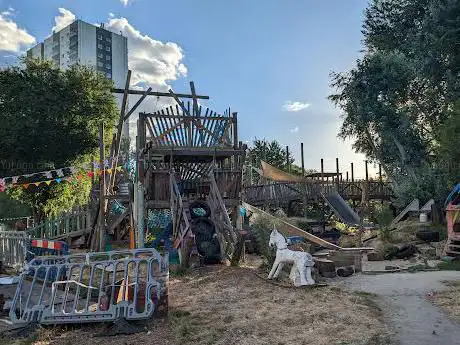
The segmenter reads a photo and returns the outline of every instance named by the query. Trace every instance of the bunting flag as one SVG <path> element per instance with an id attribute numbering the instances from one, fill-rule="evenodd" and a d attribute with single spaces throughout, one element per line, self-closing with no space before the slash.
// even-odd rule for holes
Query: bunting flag
<path id="1" fill-rule="evenodd" d="M 67 174 L 68 175 L 72 175 L 76 173 L 80 170 L 91 170 L 91 167 L 93 167 L 95 171 L 101 168 L 99 162 L 93 161 L 95 162 L 86 163 L 79 166 L 72 166 L 55 169 L 14 176 L 0 177 L 0 189 L 3 184 L 6 185 L 17 184 L 19 178 L 23 177 L 27 178 L 36 175 L 41 175 L 47 179 L 53 179 L 57 177 L 63 177 Z M 115 157 L 110 157 L 105 159 L 103 163 L 103 169 L 101 170 L 106 170 L 106 168 L 111 168 L 112 164 L 116 161 Z M 126 155 L 121 155 L 117 161 L 127 159 Z"/>
<path id="2" fill-rule="evenodd" d="M 84 175 L 80 173 L 78 175 L 72 176 L 60 176 L 54 179 L 53 178 L 42 181 L 33 182 L 20 184 L 21 183 L 13 183 L 9 185 L 9 186 L 14 187 L 21 187 L 27 189 L 32 185 L 37 187 L 43 184 L 50 186 L 52 182 L 59 184 L 65 182 L 69 182 L 73 184 L 79 183 L 77 182 L 82 179 L 86 176 Z M 110 168 L 101 170 L 97 170 L 97 174 L 100 177 L 102 173 L 107 174 L 111 174 L 126 168 L 126 164 L 125 166 L 118 166 L 114 169 Z M 0 179 L 0 192 L 5 192 L 8 186 L 5 183 L 4 179 Z M 86 175 L 91 178 L 97 175 L 91 171 L 86 174 Z"/>

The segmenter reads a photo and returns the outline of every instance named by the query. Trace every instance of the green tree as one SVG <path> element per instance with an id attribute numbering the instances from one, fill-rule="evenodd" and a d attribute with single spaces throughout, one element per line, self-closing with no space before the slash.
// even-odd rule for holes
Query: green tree
<path id="1" fill-rule="evenodd" d="M 115 99 L 111 92 L 113 84 L 102 75 L 87 67 L 76 65 L 65 71 L 60 70 L 50 62 L 24 59 L 21 65 L 0 70 L 0 148 L 0 161 L 12 163 L 0 166 L 0 176 L 7 176 L 25 174 L 49 169 L 38 169 L 42 167 L 60 168 L 91 161 L 91 156 L 97 154 L 99 143 L 99 125 L 103 122 L 106 129 L 105 141 L 109 143 L 118 113 Z M 90 182 L 81 178 L 76 184 L 64 183 L 48 185 L 33 186 L 27 189 L 15 188 L 9 190 L 9 194 L 15 199 L 32 207 L 37 218 L 54 215 L 70 209 L 75 205 L 84 204 L 88 199 Z"/>
<path id="2" fill-rule="evenodd" d="M 447 183 L 459 177 L 454 174 L 447 174 L 441 163 L 458 159 L 453 143 L 458 123 L 458 113 L 451 110 L 460 96 L 460 51 L 458 47 L 458 34 L 460 30 L 460 2 L 455 0 L 372 0 L 366 9 L 363 27 L 365 54 L 349 72 L 332 74 L 332 85 L 338 91 L 329 98 L 345 112 L 339 137 L 353 139 L 355 151 L 364 153 L 372 161 L 381 163 L 385 171 L 394 184 L 401 204 L 408 202 L 410 198 L 435 196 L 440 201 L 447 188 Z"/>

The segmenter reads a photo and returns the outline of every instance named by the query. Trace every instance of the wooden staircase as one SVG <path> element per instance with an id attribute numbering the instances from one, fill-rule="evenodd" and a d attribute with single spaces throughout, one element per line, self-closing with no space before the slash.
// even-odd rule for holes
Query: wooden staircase
<path id="1" fill-rule="evenodd" d="M 444 251 L 445 251 L 445 255 L 452 257 L 460 257 L 460 238 L 455 239 L 453 238 L 448 238 L 446 243 Z"/>
<path id="2" fill-rule="evenodd" d="M 213 175 L 212 171 L 208 176 L 205 181 L 209 186 L 208 192 L 206 196 L 206 200 L 211 210 L 211 219 L 215 225 L 215 229 L 220 245 L 222 259 L 230 259 L 234 251 L 237 240 L 237 235 L 235 230 L 232 225 L 224 202 Z M 171 211 L 173 222 L 173 228 L 174 248 L 180 248 L 191 229 L 191 217 L 189 207 L 190 203 L 200 198 L 191 196 L 182 196 L 179 190 L 174 174 L 170 174 L 171 200 Z"/>

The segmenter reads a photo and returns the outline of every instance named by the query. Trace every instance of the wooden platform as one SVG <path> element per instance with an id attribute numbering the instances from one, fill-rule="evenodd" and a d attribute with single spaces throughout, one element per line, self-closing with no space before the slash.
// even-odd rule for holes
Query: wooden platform
<path id="1" fill-rule="evenodd" d="M 371 181 L 342 181 L 338 183 L 322 182 L 318 181 L 317 183 L 299 183 L 283 182 L 261 185 L 248 186 L 244 187 L 245 200 L 252 205 L 256 206 L 261 205 L 267 205 L 276 204 L 282 206 L 286 205 L 292 201 L 316 200 L 321 198 L 321 193 L 327 193 L 331 190 L 335 190 L 346 200 L 361 200 L 363 196 L 363 185 L 367 182 L 368 200 L 390 200 L 393 195 L 391 184 L 387 182 Z"/>

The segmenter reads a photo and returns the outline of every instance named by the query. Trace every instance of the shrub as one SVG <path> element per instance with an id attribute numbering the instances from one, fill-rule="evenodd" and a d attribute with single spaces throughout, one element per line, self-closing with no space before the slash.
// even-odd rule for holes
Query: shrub
<path id="1" fill-rule="evenodd" d="M 276 253 L 274 249 L 269 247 L 270 234 L 273 229 L 273 227 L 279 225 L 268 217 L 258 216 L 254 222 L 251 226 L 249 231 L 251 236 L 255 241 L 255 252 L 262 256 L 263 260 L 263 267 L 267 268 L 272 266 L 276 257 Z"/>

